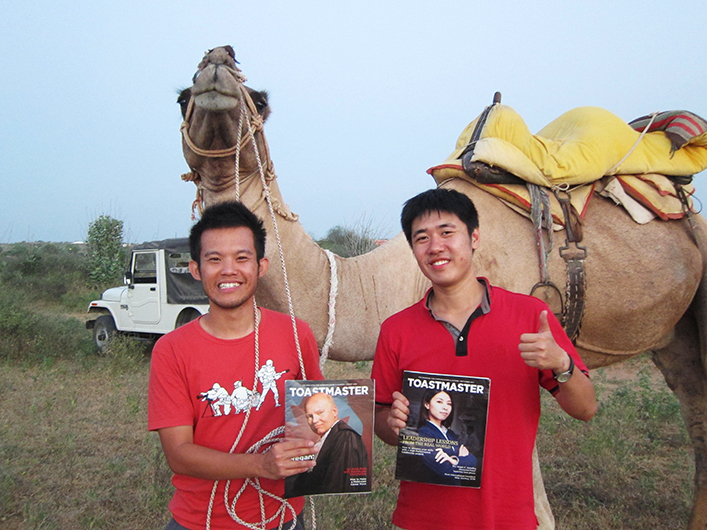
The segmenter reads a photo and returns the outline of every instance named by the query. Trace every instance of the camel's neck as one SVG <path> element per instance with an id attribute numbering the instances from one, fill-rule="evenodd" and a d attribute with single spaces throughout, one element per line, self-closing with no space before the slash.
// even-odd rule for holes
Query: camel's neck
<path id="1" fill-rule="evenodd" d="M 380 325 L 385 318 L 418 300 L 428 285 L 420 273 L 403 236 L 399 233 L 397 237 L 372 252 L 353 258 L 336 258 L 338 293 L 335 306 L 336 327 L 331 355 L 334 359 L 354 360 L 372 357 Z M 331 282 L 330 263 L 325 253 L 307 233 L 299 222 L 285 219 L 280 213 L 271 213 L 268 202 L 262 199 L 262 185 L 259 178 L 252 178 L 242 187 L 241 200 L 252 209 L 265 222 L 268 234 L 266 253 L 271 262 L 269 271 L 261 282 L 257 296 L 260 305 L 288 313 L 288 305 L 275 226 L 279 235 L 295 315 L 309 323 L 321 346 L 326 335 L 329 318 L 328 304 Z M 289 209 L 282 198 L 277 183 L 274 179 L 270 184 L 270 197 L 274 207 L 289 214 Z"/>

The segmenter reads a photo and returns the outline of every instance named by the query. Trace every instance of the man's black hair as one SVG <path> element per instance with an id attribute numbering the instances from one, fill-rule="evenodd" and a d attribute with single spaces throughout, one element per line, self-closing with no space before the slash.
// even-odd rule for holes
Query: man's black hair
<path id="1" fill-rule="evenodd" d="M 412 225 L 415 220 L 431 212 L 444 212 L 456 215 L 466 226 L 470 236 L 475 229 L 479 227 L 478 214 L 476 208 L 470 198 L 461 193 L 451 189 L 436 188 L 425 191 L 408 200 L 404 205 L 401 216 L 401 225 L 408 243 L 412 248 Z"/>
<path id="2" fill-rule="evenodd" d="M 200 263 L 201 245 L 201 239 L 204 231 L 213 229 L 245 227 L 250 229 L 253 234 L 256 257 L 258 262 L 265 256 L 266 231 L 262 221 L 239 201 L 229 201 L 214 205 L 206 209 L 201 218 L 191 229 L 189 238 L 190 254 L 193 261 Z"/>

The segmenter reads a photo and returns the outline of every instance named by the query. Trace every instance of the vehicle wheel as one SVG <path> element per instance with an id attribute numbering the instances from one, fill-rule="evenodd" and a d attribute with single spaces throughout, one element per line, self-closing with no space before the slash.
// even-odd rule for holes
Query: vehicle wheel
<path id="1" fill-rule="evenodd" d="M 197 318 L 201 315 L 196 309 L 186 309 L 180 313 L 176 321 L 176 327 L 180 327 L 183 325 L 188 323 Z"/>
<path id="2" fill-rule="evenodd" d="M 95 346 L 99 353 L 104 354 L 110 341 L 116 335 L 116 326 L 113 317 L 110 315 L 102 315 L 95 320 L 93 331 L 93 338 Z"/>

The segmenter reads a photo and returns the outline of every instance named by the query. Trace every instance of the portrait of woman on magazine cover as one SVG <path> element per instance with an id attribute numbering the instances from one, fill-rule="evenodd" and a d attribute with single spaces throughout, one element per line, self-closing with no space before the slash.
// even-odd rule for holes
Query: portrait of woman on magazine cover
<path id="1" fill-rule="evenodd" d="M 442 442 L 441 447 L 431 448 L 423 457 L 424 464 L 439 477 L 434 481 L 439 484 L 459 485 L 460 480 L 452 475 L 458 466 L 476 467 L 477 459 L 459 440 L 459 436 L 451 428 L 454 418 L 454 404 L 452 398 L 447 392 L 430 389 L 426 391 L 421 401 L 417 435 L 421 437 L 458 442 L 447 445 Z"/>

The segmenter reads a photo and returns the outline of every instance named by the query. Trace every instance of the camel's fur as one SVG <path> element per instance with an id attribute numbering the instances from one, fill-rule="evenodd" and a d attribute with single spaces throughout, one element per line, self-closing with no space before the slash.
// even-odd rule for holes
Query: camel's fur
<path id="1" fill-rule="evenodd" d="M 609 365 L 646 351 L 654 351 L 654 359 L 678 397 L 696 452 L 696 494 L 689 530 L 703 530 L 707 521 L 707 435 L 705 423 L 707 380 L 705 373 L 707 293 L 704 288 L 705 260 L 695 241 L 696 237 L 707 249 L 707 223 L 697 215 L 694 233 L 686 222 L 653 222 L 640 227 L 620 208 L 596 195 L 589 206 L 584 224 L 584 246 L 588 248 L 586 313 L 576 346 L 589 369 Z M 380 324 L 388 316 L 419 300 L 429 284 L 420 272 L 401 233 L 381 247 L 365 255 L 346 259 L 337 257 L 339 290 L 336 306 L 336 330 L 330 356 L 338 360 L 352 361 L 372 358 Z M 470 195 L 480 213 L 481 245 L 475 256 L 476 270 L 496 285 L 527 294 L 539 279 L 536 245 L 531 223 L 470 183 L 456 179 L 444 184 Z M 276 215 L 296 315 L 309 322 L 321 345 L 328 329 L 329 263 L 324 251 L 313 241 L 300 224 Z M 241 183 L 241 200 L 265 220 L 269 236 L 268 253 L 273 269 L 263 278 L 257 297 L 261 305 L 286 312 L 287 306 L 270 211 L 261 199 L 263 188 L 256 175 Z M 188 131 L 199 147 L 212 149 L 232 146 L 238 118 L 237 109 L 215 111 L 196 106 Z M 204 180 L 233 173 L 234 159 L 212 159 L 195 155 L 186 145 L 184 151 L 187 162 Z M 549 261 L 552 280 L 562 287 L 565 282 L 565 265 L 556 250 Z M 204 195 L 206 204 L 236 197 L 233 187 L 224 188 Z M 252 145 L 240 160 L 242 176 L 255 169 Z M 270 184 L 271 197 L 287 210 L 274 179 Z M 259 151 L 268 153 L 264 135 L 257 133 Z M 541 521 L 541 528 L 552 528 L 551 515 Z M 554 237 L 563 241 L 563 231 Z M 221 97 L 214 91 L 212 100 Z"/>

